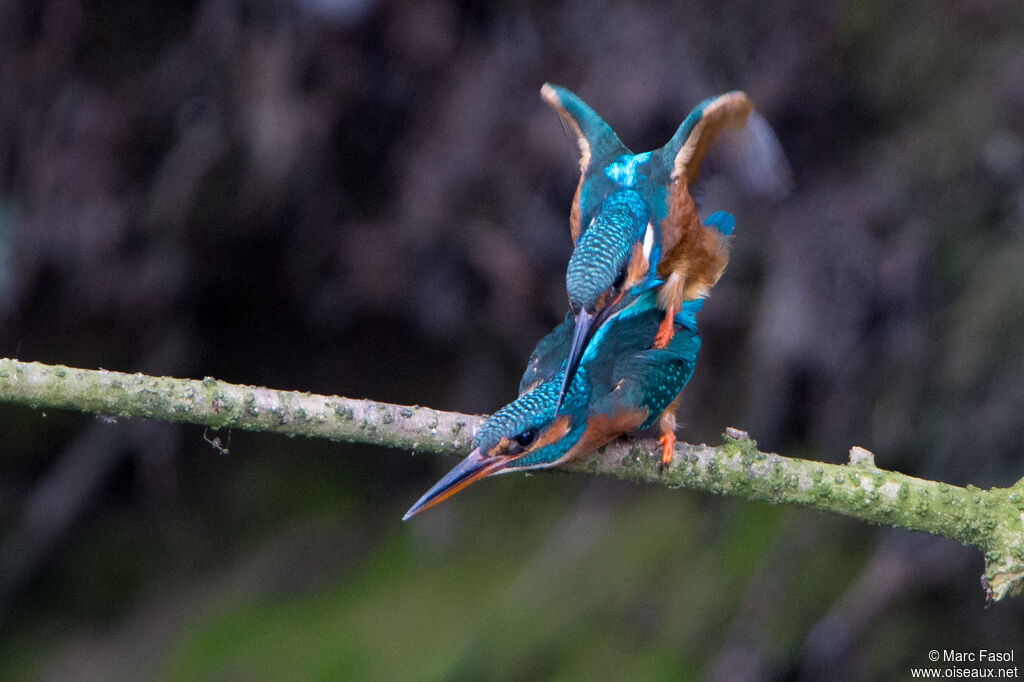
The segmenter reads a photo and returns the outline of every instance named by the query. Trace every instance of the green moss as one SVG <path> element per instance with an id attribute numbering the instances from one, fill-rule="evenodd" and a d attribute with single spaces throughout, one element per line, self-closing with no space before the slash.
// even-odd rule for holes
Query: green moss
<path id="1" fill-rule="evenodd" d="M 811 495 L 821 504 L 830 505 L 834 498 L 832 486 L 827 482 L 814 482 L 810 490 Z"/>
<path id="2" fill-rule="evenodd" d="M 722 445 L 718 447 L 718 451 L 731 458 L 734 457 L 738 458 L 746 467 L 750 467 L 755 462 L 764 459 L 765 455 L 758 450 L 755 440 L 748 438 L 742 438 L 736 439 L 732 438 L 727 434 L 723 434 L 723 441 Z"/>

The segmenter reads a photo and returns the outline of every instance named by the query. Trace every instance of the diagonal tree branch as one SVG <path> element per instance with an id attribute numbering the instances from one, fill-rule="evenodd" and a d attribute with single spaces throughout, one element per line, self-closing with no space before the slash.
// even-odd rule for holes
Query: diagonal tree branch
<path id="1" fill-rule="evenodd" d="M 985 573 L 982 580 L 988 599 L 996 601 L 1024 591 L 1024 478 L 1008 488 L 958 487 L 877 468 L 872 453 L 854 446 L 845 466 L 762 453 L 747 433 L 728 428 L 722 446 L 678 444 L 672 467 L 659 472 L 660 448 L 654 440 L 620 439 L 588 457 L 564 466 L 569 471 L 610 475 L 629 480 L 692 488 L 772 503 L 813 507 L 879 524 L 926 532 L 972 545 L 985 554 Z M 210 426 L 314 437 L 461 456 L 470 450 L 473 434 L 483 417 L 406 406 L 225 383 L 214 379 L 193 380 L 63 367 L 0 358 L 0 402 L 18 403 L 37 408 L 62 408 L 123 417 L 148 418 Z"/>

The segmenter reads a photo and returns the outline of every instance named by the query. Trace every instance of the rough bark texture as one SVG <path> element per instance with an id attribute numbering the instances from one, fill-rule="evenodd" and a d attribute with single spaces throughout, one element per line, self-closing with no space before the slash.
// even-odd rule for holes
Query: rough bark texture
<path id="1" fill-rule="evenodd" d="M 570 471 L 610 475 L 634 481 L 692 488 L 768 502 L 817 508 L 879 524 L 926 532 L 972 545 L 985 553 L 984 587 L 990 600 L 997 601 L 1024 590 L 1024 478 L 1009 488 L 964 488 L 878 469 L 870 452 L 854 446 L 848 465 L 836 465 L 761 452 L 747 433 L 727 428 L 725 442 L 718 446 L 678 444 L 672 467 L 659 471 L 660 448 L 654 440 L 623 439 L 563 468 Z M 225 383 L 211 378 L 193 380 L 63 367 L 0 358 L 0 401 L 19 403 L 36 408 L 62 408 L 123 417 L 144 418 L 363 443 L 424 452 L 458 455 L 467 453 L 481 417 L 399 405 Z"/>

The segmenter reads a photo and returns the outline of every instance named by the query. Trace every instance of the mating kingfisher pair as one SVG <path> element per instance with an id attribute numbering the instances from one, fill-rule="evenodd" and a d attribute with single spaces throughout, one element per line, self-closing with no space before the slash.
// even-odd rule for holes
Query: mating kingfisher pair
<path id="1" fill-rule="evenodd" d="M 565 275 L 570 308 L 564 321 L 538 343 L 521 380 L 518 398 L 489 417 L 476 434 L 473 451 L 435 485 L 404 515 L 406 519 L 436 504 L 481 478 L 499 473 L 551 467 L 589 453 L 624 434 L 659 425 L 662 468 L 670 466 L 675 448 L 675 409 L 694 368 L 700 343 L 695 317 L 711 287 L 718 281 L 728 261 L 728 242 L 735 222 L 730 214 L 718 211 L 702 223 L 689 190 L 698 179 L 702 160 L 722 129 L 743 130 L 754 106 L 743 92 L 733 92 L 704 100 L 686 118 L 668 143 L 660 149 L 635 155 L 625 147 L 608 124 L 574 93 L 546 83 L 540 93 L 578 138 L 581 174 L 569 217 L 574 249 Z"/>

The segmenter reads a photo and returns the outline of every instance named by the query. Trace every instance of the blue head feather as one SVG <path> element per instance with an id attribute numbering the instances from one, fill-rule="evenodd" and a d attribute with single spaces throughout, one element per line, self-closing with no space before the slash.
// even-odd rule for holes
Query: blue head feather
<path id="1" fill-rule="evenodd" d="M 593 310 L 603 292 L 609 290 L 628 264 L 634 243 L 643 239 L 648 225 L 647 211 L 642 198 L 635 192 L 628 190 L 614 193 L 604 201 L 599 212 L 587 229 L 579 238 L 568 265 L 566 279 L 570 303 L 577 309 L 581 307 Z"/>
<path id="2" fill-rule="evenodd" d="M 478 431 L 473 445 L 486 455 L 503 439 L 513 440 L 530 432 L 534 438 L 543 436 L 545 430 L 554 423 L 559 389 L 563 376 L 561 372 L 553 378 L 500 409 L 488 418 Z M 531 452 L 524 456 L 510 461 L 507 467 L 520 469 L 537 467 L 556 462 L 578 441 L 586 427 L 585 413 L 590 397 L 590 384 L 586 371 L 581 369 L 575 376 L 562 404 L 560 414 L 569 419 L 569 428 L 564 436 Z"/>

